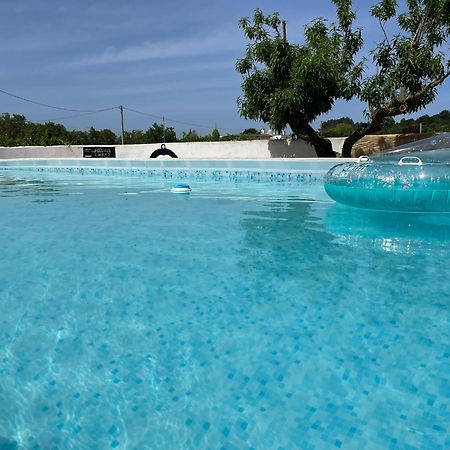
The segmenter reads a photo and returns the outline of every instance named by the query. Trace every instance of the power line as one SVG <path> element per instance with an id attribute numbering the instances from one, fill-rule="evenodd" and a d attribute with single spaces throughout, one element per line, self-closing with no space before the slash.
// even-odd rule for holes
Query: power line
<path id="1" fill-rule="evenodd" d="M 209 129 L 213 129 L 217 128 L 216 126 L 192 123 L 169 118 L 137 110 L 123 106 L 117 106 L 108 108 L 96 109 L 77 109 L 64 107 L 60 107 L 40 102 L 20 96 L 4 90 L 0 89 L 0 93 L 20 100 L 40 106 L 57 110 L 82 113 L 82 114 L 56 118 L 50 121 L 59 120 L 63 120 L 77 117 L 119 109 L 123 115 L 123 110 L 125 110 L 138 114 L 167 122 L 193 127 Z M 240 130 L 234 128 L 220 127 L 223 130 L 235 132 Z"/>
<path id="2" fill-rule="evenodd" d="M 151 114 L 126 107 L 124 107 L 124 109 L 129 111 L 132 112 L 142 115 L 150 117 L 157 119 L 163 119 L 163 116 L 160 116 Z"/>
<path id="3" fill-rule="evenodd" d="M 71 112 L 88 113 L 94 113 L 107 111 L 119 108 L 117 107 L 113 107 L 94 110 L 85 110 L 68 108 L 55 106 L 43 103 L 33 100 L 22 97 L 4 90 L 0 89 L 0 93 L 2 93 L 11 97 L 19 99 L 26 102 L 53 109 Z"/>
<path id="4" fill-rule="evenodd" d="M 216 126 L 200 124 L 193 123 L 181 121 L 169 118 L 164 116 L 160 116 L 140 111 L 126 107 L 124 107 L 124 109 L 138 114 L 150 117 L 157 119 L 164 120 L 168 122 L 185 125 L 194 127 L 212 129 L 216 128 Z M 229 128 L 221 127 L 221 129 L 229 131 L 239 131 L 235 128 Z"/>

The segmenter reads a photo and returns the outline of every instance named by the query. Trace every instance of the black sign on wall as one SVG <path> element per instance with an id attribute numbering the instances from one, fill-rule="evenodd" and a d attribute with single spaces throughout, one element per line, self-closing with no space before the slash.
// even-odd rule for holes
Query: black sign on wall
<path id="1" fill-rule="evenodd" d="M 116 158 L 115 147 L 83 147 L 83 158 Z"/>

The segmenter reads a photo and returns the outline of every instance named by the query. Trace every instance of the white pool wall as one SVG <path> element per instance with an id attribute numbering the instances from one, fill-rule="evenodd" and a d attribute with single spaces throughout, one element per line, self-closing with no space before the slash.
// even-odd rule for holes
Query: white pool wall
<path id="1" fill-rule="evenodd" d="M 184 143 L 186 142 L 167 143 L 166 147 L 170 149 L 181 159 L 260 159 L 283 158 L 315 158 L 316 154 L 313 147 L 303 141 L 275 140 L 253 140 L 251 141 L 205 142 Z M 36 146 L 14 147 L 0 147 L 0 159 L 33 158 L 83 158 L 83 147 L 115 147 L 116 153 L 116 159 L 137 160 L 147 160 L 154 151 L 160 148 L 161 144 L 140 144 L 138 145 L 112 145 L 108 146 L 92 145 L 56 146 L 42 147 Z"/>

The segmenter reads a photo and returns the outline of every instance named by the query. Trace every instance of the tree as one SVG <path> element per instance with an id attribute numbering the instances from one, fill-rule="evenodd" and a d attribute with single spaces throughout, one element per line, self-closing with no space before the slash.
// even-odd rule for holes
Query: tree
<path id="1" fill-rule="evenodd" d="M 220 133 L 218 129 L 216 127 L 212 132 L 210 137 L 212 141 L 219 141 L 220 139 Z"/>
<path id="2" fill-rule="evenodd" d="M 129 131 L 124 131 L 124 143 L 127 144 L 141 144 L 146 143 L 147 139 L 147 137 L 146 133 L 141 130 L 133 130 Z"/>
<path id="3" fill-rule="evenodd" d="M 330 137 L 334 137 L 338 136 L 335 132 L 341 132 L 346 131 L 350 133 L 346 134 L 339 134 L 339 136 L 346 136 L 354 132 L 355 125 L 354 121 L 350 118 L 346 117 L 343 117 L 339 119 L 332 119 L 322 122 L 320 127 L 319 132 L 322 136 Z"/>
<path id="4" fill-rule="evenodd" d="M 182 136 L 181 141 L 186 142 L 197 142 L 204 141 L 204 138 L 198 134 L 196 130 L 194 130 L 190 129 L 188 133 L 183 133 L 183 138 Z"/>
<path id="5" fill-rule="evenodd" d="M 25 133 L 28 126 L 28 122 L 25 116 L 16 114 L 10 115 L 9 113 L 5 113 L 0 116 L 0 145 L 7 146 L 24 145 L 22 141 L 22 137 Z"/>
<path id="6" fill-rule="evenodd" d="M 396 0 L 381 0 L 371 10 L 372 16 L 379 21 L 384 37 L 373 52 L 373 60 L 376 67 L 376 73 L 364 79 L 358 97 L 367 104 L 368 123 L 360 127 L 344 142 L 342 156 L 351 156 L 352 146 L 365 135 L 379 130 L 385 118 L 418 111 L 435 100 L 436 88 L 443 83 L 450 74 L 450 54 L 443 51 L 443 47 L 448 41 L 450 33 L 450 0 L 407 0 L 407 11 L 400 13 Z M 390 38 L 386 31 L 388 22 L 397 22 L 399 32 Z"/>
<path id="7" fill-rule="evenodd" d="M 450 132 L 450 111 L 444 110 L 439 113 L 431 116 L 427 115 L 423 115 L 416 119 L 407 119 L 403 118 L 398 122 L 392 117 L 386 117 L 383 121 L 379 129 L 375 134 L 392 134 L 417 133 L 421 128 L 423 133 L 437 133 Z M 321 124 L 320 131 L 324 136 L 338 136 L 340 125 L 352 125 L 352 130 L 366 126 L 368 124 L 356 123 L 346 117 L 338 119 L 333 119 L 325 121 Z M 352 133 L 348 133 L 341 136 L 347 136 Z"/>
<path id="8" fill-rule="evenodd" d="M 245 57 L 237 61 L 236 67 L 244 79 L 242 86 L 243 96 L 238 101 L 240 114 L 248 118 L 265 121 L 278 131 L 288 124 L 295 134 L 313 144 L 319 156 L 331 156 L 331 143 L 316 132 L 310 125 L 315 118 L 331 109 L 335 100 L 340 99 L 349 100 L 355 96 L 367 104 L 366 123 L 357 124 L 354 131 L 344 142 L 343 156 L 350 156 L 353 145 L 366 134 L 378 132 L 389 117 L 416 112 L 432 102 L 436 98 L 437 88 L 450 76 L 450 61 L 448 49 L 444 49 L 450 37 L 450 0 L 407 0 L 405 10 L 400 10 L 396 0 L 380 0 L 371 9 L 372 16 L 379 23 L 383 39 L 372 52 L 375 72 L 367 75 L 364 70 L 364 61 L 355 62 L 355 58 L 362 45 L 361 31 L 352 29 L 355 14 L 352 10 L 352 0 L 331 0 L 336 7 L 338 21 L 328 27 L 321 18 L 305 27 L 305 43 L 301 45 L 291 44 L 286 39 L 285 22 L 280 20 L 279 15 L 264 16 L 260 10 L 256 10 L 252 22 L 247 18 L 241 19 L 240 25 L 250 42 Z M 386 30 L 391 22 L 396 22 L 398 33 L 389 38 Z"/>
<path id="9" fill-rule="evenodd" d="M 61 145 L 67 139 L 68 133 L 66 129 L 63 125 L 52 122 L 47 122 L 44 124 L 35 124 L 28 122 L 27 130 L 26 130 L 24 135 L 25 141 L 30 140 L 36 145 L 42 146 Z"/>
<path id="10" fill-rule="evenodd" d="M 89 131 L 86 133 L 87 143 L 96 145 L 109 144 L 109 145 L 117 143 L 117 137 L 112 131 L 108 129 L 98 130 L 93 127 L 90 127 Z"/>
<path id="11" fill-rule="evenodd" d="M 336 124 L 333 128 L 327 131 L 325 135 L 331 137 L 346 137 L 350 135 L 354 132 L 354 126 L 349 123 L 345 122 L 341 122 Z"/>
<path id="12" fill-rule="evenodd" d="M 152 143 L 173 142 L 177 140 L 175 131 L 173 127 L 166 127 L 162 124 L 153 123 L 152 127 L 149 128 L 146 133 L 146 141 L 144 142 Z"/>
<path id="13" fill-rule="evenodd" d="M 353 30 L 355 14 L 351 9 L 352 0 L 332 0 L 337 12 L 337 22 L 327 26 L 325 20 L 319 18 L 305 27 L 305 43 L 301 45 L 287 42 L 286 23 L 280 19 L 278 12 L 266 17 L 259 8 L 255 11 L 252 22 L 249 18 L 241 18 L 240 25 L 249 42 L 245 56 L 237 61 L 236 68 L 243 78 L 242 88 L 243 94 L 238 100 L 239 114 L 250 119 L 264 121 L 277 131 L 289 126 L 297 137 L 304 139 L 313 145 L 318 156 L 335 156 L 330 140 L 320 136 L 310 123 L 317 117 L 330 110 L 337 99 L 350 100 L 358 90 L 359 82 L 363 69 L 362 62 L 355 63 L 355 57 L 362 44 L 361 30 Z"/>
<path id="14" fill-rule="evenodd" d="M 241 132 L 242 135 L 254 135 L 259 134 L 259 131 L 255 128 L 248 128 Z"/>

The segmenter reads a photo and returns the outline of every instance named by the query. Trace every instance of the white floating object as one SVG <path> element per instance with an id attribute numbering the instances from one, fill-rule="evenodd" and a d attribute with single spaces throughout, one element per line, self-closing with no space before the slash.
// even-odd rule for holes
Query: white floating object
<path id="1" fill-rule="evenodd" d="M 179 183 L 177 184 L 171 188 L 171 192 L 176 193 L 188 193 L 191 191 L 191 187 L 187 184 L 183 183 Z"/>

